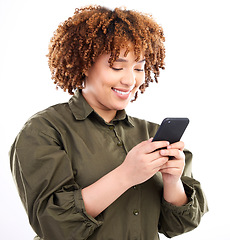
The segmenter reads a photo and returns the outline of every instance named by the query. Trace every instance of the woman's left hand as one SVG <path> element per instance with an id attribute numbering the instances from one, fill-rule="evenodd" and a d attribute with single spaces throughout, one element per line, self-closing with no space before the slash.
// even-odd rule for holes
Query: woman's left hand
<path id="1" fill-rule="evenodd" d="M 179 181 L 183 172 L 185 164 L 185 156 L 183 152 L 184 148 L 184 142 L 180 141 L 172 144 L 167 147 L 167 149 L 160 150 L 160 154 L 164 157 L 166 156 L 170 156 L 170 160 L 165 163 L 161 168 L 160 171 L 162 174 L 163 181 L 164 185 L 167 184 L 173 184 Z"/>

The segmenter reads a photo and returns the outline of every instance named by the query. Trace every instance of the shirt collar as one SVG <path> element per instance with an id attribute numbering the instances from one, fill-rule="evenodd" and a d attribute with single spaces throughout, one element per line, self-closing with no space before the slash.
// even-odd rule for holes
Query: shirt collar
<path id="1" fill-rule="evenodd" d="M 69 106 L 76 120 L 85 120 L 90 114 L 94 112 L 94 110 L 88 103 L 82 95 L 80 90 L 76 90 L 73 97 L 69 100 Z M 113 122 L 121 120 L 125 120 L 130 126 L 134 126 L 132 119 L 127 115 L 125 110 L 119 110 L 116 115 L 114 119 L 111 121 Z"/>
<path id="2" fill-rule="evenodd" d="M 71 110 L 73 114 L 77 121 L 78 120 L 84 120 L 94 111 L 92 107 L 90 106 L 82 95 L 80 91 L 78 90 L 76 90 L 74 95 L 69 101 L 69 105 Z"/>

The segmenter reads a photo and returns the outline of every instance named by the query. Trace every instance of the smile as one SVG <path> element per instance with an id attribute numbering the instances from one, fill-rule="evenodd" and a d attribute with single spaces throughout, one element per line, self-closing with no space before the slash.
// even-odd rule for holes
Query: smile
<path id="1" fill-rule="evenodd" d="M 128 95 L 131 91 L 132 90 L 126 91 L 124 91 L 118 90 L 114 88 L 112 88 L 112 90 L 122 95 Z"/>

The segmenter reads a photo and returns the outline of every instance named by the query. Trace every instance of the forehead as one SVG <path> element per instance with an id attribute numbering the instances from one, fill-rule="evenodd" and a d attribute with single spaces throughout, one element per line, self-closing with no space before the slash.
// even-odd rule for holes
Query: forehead
<path id="1" fill-rule="evenodd" d="M 119 57 L 119 58 L 114 61 L 115 62 L 120 63 L 118 62 L 122 63 L 126 63 L 129 62 L 129 58 L 128 57 L 122 58 Z M 136 59 L 137 58 L 132 59 L 135 60 L 135 62 L 140 63 L 145 63 L 145 59 L 143 58 L 144 59 L 140 58 L 142 60 L 136 61 Z"/>
<path id="2" fill-rule="evenodd" d="M 103 54 L 98 57 L 95 63 L 97 65 L 103 64 L 107 64 L 109 63 L 111 67 L 115 64 L 125 64 L 132 65 L 143 64 L 145 63 L 145 59 L 144 56 L 141 55 L 137 61 L 137 56 L 133 53 L 135 52 L 130 52 L 125 56 L 122 52 L 115 60 L 114 58 L 111 62 L 111 54 Z"/>
<path id="3" fill-rule="evenodd" d="M 122 44 L 122 46 L 123 47 L 119 48 L 121 45 L 116 48 L 112 48 L 112 51 L 108 51 L 102 52 L 101 53 L 95 61 L 95 63 L 97 62 L 101 62 L 101 61 L 109 63 L 111 67 L 114 63 L 127 63 L 127 62 L 136 64 L 137 63 L 144 63 L 145 61 L 145 54 L 144 50 L 135 51 L 134 44 L 133 44 L 129 42 L 128 44 Z"/>

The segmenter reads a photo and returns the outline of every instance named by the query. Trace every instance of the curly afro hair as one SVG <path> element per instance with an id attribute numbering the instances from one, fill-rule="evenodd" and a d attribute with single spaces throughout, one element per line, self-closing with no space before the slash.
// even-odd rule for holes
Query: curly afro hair
<path id="1" fill-rule="evenodd" d="M 161 69 L 164 69 L 165 48 L 163 44 L 165 40 L 163 30 L 153 19 L 151 15 L 141 13 L 133 10 L 129 10 L 118 8 L 111 10 L 107 8 L 99 6 L 89 6 L 75 10 L 74 15 L 64 22 L 59 25 L 50 41 L 49 50 L 47 55 L 49 67 L 55 84 L 60 87 L 65 91 L 68 90 L 69 94 L 73 95 L 75 88 L 84 89 L 85 74 L 96 61 L 99 56 L 103 54 L 110 54 L 109 62 L 111 67 L 119 56 L 121 49 L 126 49 L 125 53 L 126 57 L 130 49 L 129 50 L 130 42 L 133 46 L 134 52 L 137 62 L 140 58 L 140 54 L 144 52 L 146 62 L 145 67 L 145 82 L 139 87 L 142 94 L 152 81 L 153 83 L 152 74 L 153 72 L 156 83 Z M 138 97 L 136 93 L 135 99 Z"/>

